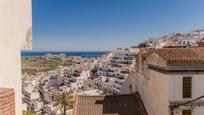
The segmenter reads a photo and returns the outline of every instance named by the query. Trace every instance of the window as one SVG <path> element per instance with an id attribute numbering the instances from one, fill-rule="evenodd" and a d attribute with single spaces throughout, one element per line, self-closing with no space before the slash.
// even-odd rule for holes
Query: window
<path id="1" fill-rule="evenodd" d="M 192 115 L 192 111 L 190 110 L 183 110 L 182 113 L 182 115 Z"/>
<path id="2" fill-rule="evenodd" d="M 192 77 L 183 77 L 183 98 L 191 98 L 192 94 Z"/>

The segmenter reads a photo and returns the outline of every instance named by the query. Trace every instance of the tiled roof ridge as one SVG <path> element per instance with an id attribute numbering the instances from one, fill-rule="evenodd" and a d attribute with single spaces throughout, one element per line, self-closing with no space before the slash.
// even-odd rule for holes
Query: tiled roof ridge
<path id="1" fill-rule="evenodd" d="M 204 48 L 163 48 L 161 49 L 156 49 L 154 52 L 159 55 L 163 57 L 164 59 L 173 60 L 176 58 L 176 59 L 181 60 L 195 59 L 199 60 L 202 59 L 202 60 L 204 59 L 204 55 L 201 55 L 199 51 L 200 50 L 204 50 Z"/>

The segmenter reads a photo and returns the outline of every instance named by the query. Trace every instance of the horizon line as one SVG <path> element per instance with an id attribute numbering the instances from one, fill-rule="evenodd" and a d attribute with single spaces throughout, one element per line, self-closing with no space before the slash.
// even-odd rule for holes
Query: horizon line
<path id="1" fill-rule="evenodd" d="M 89 50 L 85 51 L 81 50 L 83 51 L 78 50 L 74 51 L 75 50 L 21 50 L 21 52 L 109 52 L 113 50 L 96 50 L 88 51 Z"/>

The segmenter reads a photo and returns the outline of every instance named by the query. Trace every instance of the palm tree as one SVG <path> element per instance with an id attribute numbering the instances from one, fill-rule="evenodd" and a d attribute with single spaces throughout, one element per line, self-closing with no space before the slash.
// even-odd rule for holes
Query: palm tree
<path id="1" fill-rule="evenodd" d="M 69 109 L 73 108 L 73 106 L 74 100 L 73 101 L 74 97 L 73 99 L 73 95 L 70 94 L 72 94 L 69 90 L 69 92 L 64 91 L 66 92 L 63 92 L 57 96 L 55 101 L 54 106 L 56 106 L 62 111 L 63 110 L 64 111 L 64 115 L 66 115 L 66 111 Z"/>

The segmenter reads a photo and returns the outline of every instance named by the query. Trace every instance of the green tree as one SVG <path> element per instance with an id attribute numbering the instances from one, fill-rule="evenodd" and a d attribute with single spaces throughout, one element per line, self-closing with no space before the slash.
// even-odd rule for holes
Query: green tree
<path id="1" fill-rule="evenodd" d="M 110 95 L 110 91 L 106 88 L 104 89 L 103 90 L 103 91 L 102 95 L 106 95 L 104 96 L 109 95 Z"/>
<path id="2" fill-rule="evenodd" d="M 74 99 L 73 101 L 74 98 L 72 94 L 71 96 L 72 93 L 70 91 L 68 92 L 63 92 L 57 96 L 55 101 L 54 106 L 57 106 L 60 110 L 61 112 L 63 109 L 64 115 L 66 115 L 66 111 L 69 109 L 73 108 Z"/>
<path id="3" fill-rule="evenodd" d="M 97 66 L 94 66 L 92 70 L 91 71 L 92 75 L 94 75 L 95 76 L 97 72 L 98 69 Z"/>

